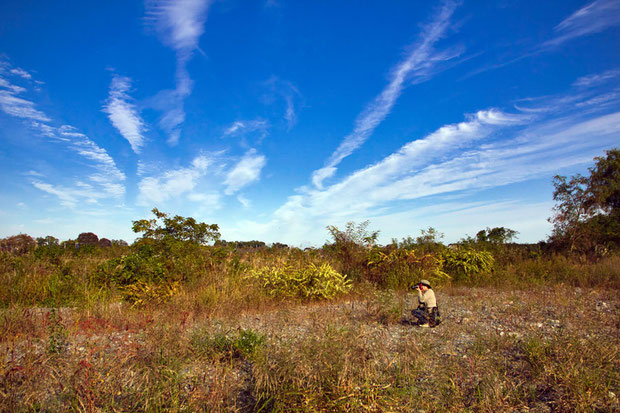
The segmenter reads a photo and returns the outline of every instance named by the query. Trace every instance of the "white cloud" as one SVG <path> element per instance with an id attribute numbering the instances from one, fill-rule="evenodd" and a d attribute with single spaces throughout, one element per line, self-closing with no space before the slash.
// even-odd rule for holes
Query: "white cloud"
<path id="1" fill-rule="evenodd" d="M 0 109 L 8 115 L 20 118 L 44 122 L 49 122 L 51 119 L 42 112 L 36 109 L 34 103 L 25 99 L 20 98 L 16 96 L 11 92 L 3 90 L 0 90 Z"/>
<path id="2" fill-rule="evenodd" d="M 204 155 L 200 155 L 194 159 L 189 167 L 166 171 L 159 176 L 143 178 L 139 184 L 139 195 L 138 202 L 140 205 L 149 206 L 167 201 L 172 198 L 178 197 L 183 194 L 193 191 L 197 184 L 199 179 L 206 174 L 208 168 L 211 163 L 210 159 Z M 201 197 L 199 194 L 190 194 L 189 199 L 193 201 L 200 201 Z"/>
<path id="3" fill-rule="evenodd" d="M 4 78 L 0 76 L 0 87 L 8 89 L 15 94 L 17 94 L 25 92 L 26 90 L 25 88 L 15 85 L 11 83 L 7 80 Z"/>
<path id="4" fill-rule="evenodd" d="M 609 70 L 602 73 L 589 75 L 581 77 L 574 82 L 572 86 L 586 88 L 600 85 L 609 81 L 610 80 L 620 77 L 620 69 L 615 69 L 613 70 Z"/>
<path id="5" fill-rule="evenodd" d="M 138 113 L 128 93 L 131 85 L 131 79 L 122 76 L 114 75 L 110 88 L 109 97 L 103 111 L 108 114 L 110 120 L 114 126 L 120 133 L 130 144 L 134 152 L 138 154 L 145 143 L 145 139 L 143 135 L 145 128 L 144 122 Z"/>
<path id="6" fill-rule="evenodd" d="M 182 53 L 190 53 L 198 47 L 198 41 L 204 30 L 204 25 L 210 1 L 204 0 L 156 0 L 147 2 L 147 20 L 154 22 L 162 40 L 166 45 Z"/>
<path id="7" fill-rule="evenodd" d="M 26 89 L 14 86 L 3 78 L 0 78 L 0 86 L 10 90 L 0 90 L 0 110 L 11 116 L 27 120 L 28 125 L 45 136 L 53 139 L 88 162 L 83 164 L 82 179 L 87 178 L 89 182 L 81 180 L 70 186 L 53 185 L 41 181 L 43 176 L 31 170 L 28 175 L 41 178 L 32 182 L 33 186 L 47 193 L 57 196 L 63 206 L 74 208 L 83 202 L 96 203 L 101 199 L 108 198 L 118 199 L 125 194 L 125 188 L 123 182 L 126 176 L 117 167 L 114 161 L 107 151 L 99 146 L 95 142 L 72 126 L 66 125 L 57 128 L 47 123 L 53 121 L 44 113 L 37 109 L 34 102 L 15 96 L 16 93 L 24 93 Z M 19 68 L 12 68 L 8 62 L 0 62 L 0 71 L 28 79 L 33 78 L 29 73 Z"/>
<path id="8" fill-rule="evenodd" d="M 93 166 L 97 169 L 98 174 L 93 175 L 94 179 L 100 182 L 104 179 L 108 180 L 112 182 L 121 181 L 125 181 L 125 174 L 119 170 L 111 156 L 83 133 L 76 132 L 76 128 L 69 125 L 64 125 L 58 128 L 58 133 L 62 136 L 70 139 L 69 147 L 79 155 L 89 160 L 93 161 Z"/>
<path id="9" fill-rule="evenodd" d="M 249 208 L 251 205 L 251 201 L 247 198 L 241 194 L 240 193 L 237 197 L 237 200 L 242 204 L 244 208 Z"/>
<path id="10" fill-rule="evenodd" d="M 75 208 L 82 205 L 83 202 L 94 204 L 98 202 L 98 200 L 104 197 L 101 193 L 95 190 L 89 185 L 80 184 L 80 182 L 76 183 L 73 188 L 70 188 L 62 186 L 56 186 L 51 184 L 38 181 L 32 181 L 33 186 L 42 191 L 60 198 L 60 204 L 66 207 L 74 209 Z"/>
<path id="11" fill-rule="evenodd" d="M 20 68 L 12 68 L 10 71 L 10 73 L 21 77 L 25 79 L 29 80 L 32 78 L 31 74 L 24 70 Z"/>
<path id="12" fill-rule="evenodd" d="M 154 25 L 163 43 L 175 50 L 177 55 L 176 86 L 175 90 L 162 91 L 157 99 L 164 108 L 164 114 L 160 121 L 160 125 L 168 134 L 168 143 L 175 146 L 180 138 L 180 126 L 185 121 L 184 99 L 191 94 L 192 82 L 186 67 L 189 60 L 194 50 L 198 49 L 199 38 L 203 33 L 208 10 L 211 2 L 207 0 L 149 0 L 147 4 L 146 20 Z"/>
<path id="13" fill-rule="evenodd" d="M 123 183 L 126 175 L 118 169 L 114 161 L 106 151 L 100 147 L 87 136 L 68 124 L 56 129 L 43 124 L 37 126 L 57 138 L 74 152 L 89 161 L 82 176 L 87 178 L 91 182 L 78 181 L 71 187 L 53 185 L 39 181 L 33 181 L 34 186 L 43 191 L 57 196 L 63 206 L 74 208 L 81 202 L 97 203 L 101 199 L 108 198 L 119 199 L 125 195 L 125 187 Z M 31 171 L 30 175 L 42 177 L 39 173 Z"/>
<path id="14" fill-rule="evenodd" d="M 44 136 L 58 140 L 68 141 L 68 139 L 59 137 L 59 136 L 56 132 L 56 128 L 53 127 L 47 124 L 41 123 L 36 121 L 32 121 L 30 125 L 35 129 L 39 131 Z"/>
<path id="15" fill-rule="evenodd" d="M 265 156 L 258 154 L 255 149 L 250 149 L 244 156 L 228 173 L 225 182 L 224 182 L 227 187 L 225 191 L 226 195 L 231 195 L 249 184 L 258 180 L 262 169 L 266 165 L 266 160 Z"/>
<path id="16" fill-rule="evenodd" d="M 343 141 L 327 161 L 324 167 L 313 173 L 312 180 L 316 187 L 321 188 L 324 180 L 334 175 L 336 171 L 336 166 L 364 143 L 370 136 L 378 125 L 386 118 L 405 86 L 405 82 L 412 76 L 420 78 L 428 77 L 431 69 L 437 61 L 451 59 L 455 55 L 442 53 L 435 53 L 434 44 L 442 38 L 449 27 L 450 19 L 456 6 L 454 2 L 446 2 L 432 22 L 425 27 L 418 42 L 414 44 L 405 59 L 398 64 L 392 71 L 390 82 L 376 98 L 365 109 L 356 119 L 354 129 Z"/>
<path id="17" fill-rule="evenodd" d="M 194 192 L 188 195 L 187 198 L 189 201 L 197 203 L 204 210 L 212 211 L 220 209 L 222 205 L 221 202 L 221 195 L 216 192 L 200 193 Z"/>
<path id="18" fill-rule="evenodd" d="M 543 44 L 544 47 L 556 46 L 574 38 L 597 33 L 620 23 L 620 3 L 616 0 L 597 0 L 583 7 L 575 12 L 555 27 L 555 36 Z"/>
<path id="19" fill-rule="evenodd" d="M 268 89 L 270 91 L 262 96 L 263 103 L 270 105 L 276 101 L 276 96 L 284 102 L 284 109 L 283 118 L 285 122 L 287 131 L 289 131 L 294 127 L 297 122 L 298 117 L 297 113 L 302 103 L 302 97 L 297 87 L 291 82 L 280 78 L 276 76 L 273 76 L 263 83 Z"/>
<path id="20" fill-rule="evenodd" d="M 239 120 L 234 122 L 224 130 L 223 136 L 227 137 L 232 136 L 236 136 L 258 131 L 264 135 L 270 126 L 269 121 L 262 119 L 248 120 L 247 121 Z"/>

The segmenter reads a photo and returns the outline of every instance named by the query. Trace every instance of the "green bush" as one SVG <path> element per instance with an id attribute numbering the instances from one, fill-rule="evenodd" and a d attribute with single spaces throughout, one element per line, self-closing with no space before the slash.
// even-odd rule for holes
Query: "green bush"
<path id="1" fill-rule="evenodd" d="M 351 282 L 342 275 L 334 270 L 330 265 L 325 263 L 318 267 L 312 263 L 300 269 L 295 268 L 289 265 L 279 266 L 267 266 L 251 271 L 247 278 L 252 281 L 257 282 L 267 294 L 272 297 L 292 297 L 314 299 L 330 299 L 339 294 L 345 293 L 349 291 L 351 287 Z"/>
<path id="2" fill-rule="evenodd" d="M 466 248 L 460 248 L 456 249 L 447 249 L 443 252 L 444 266 L 444 270 L 449 273 L 453 274 L 455 280 L 458 281 L 462 280 L 469 281 L 476 275 L 492 271 L 495 261 L 491 253 L 487 251 L 482 251 Z"/>
<path id="3" fill-rule="evenodd" d="M 133 284 L 139 281 L 146 282 L 158 282 L 163 280 L 165 276 L 165 269 L 163 259 L 160 255 L 151 255 L 138 252 L 119 258 L 109 260 L 99 265 L 96 278 L 101 283 L 109 285 L 125 286 Z"/>

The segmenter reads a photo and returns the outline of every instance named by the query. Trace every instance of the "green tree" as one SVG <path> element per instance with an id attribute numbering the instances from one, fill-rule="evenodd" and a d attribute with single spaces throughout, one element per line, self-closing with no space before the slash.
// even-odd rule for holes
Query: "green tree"
<path id="1" fill-rule="evenodd" d="M 594 167 L 589 168 L 590 176 L 586 177 L 578 174 L 569 179 L 563 176 L 558 175 L 553 178 L 554 191 L 553 198 L 556 202 L 554 209 L 554 215 L 550 220 L 554 226 L 551 239 L 556 245 L 566 248 L 571 252 L 582 252 L 603 251 L 610 247 L 617 247 L 620 242 L 620 150 L 615 148 L 605 152 L 607 157 L 596 157 Z"/>
<path id="2" fill-rule="evenodd" d="M 132 228 L 135 233 L 142 233 L 142 239 L 150 239 L 158 241 L 176 240 L 177 241 L 186 241 L 203 245 L 213 241 L 217 241 L 220 237 L 219 226 L 215 224 L 198 223 L 194 218 L 185 218 L 178 215 L 171 217 L 168 214 L 161 212 L 155 207 L 152 211 L 156 218 L 148 220 L 146 219 L 134 221 Z"/>
<path id="3" fill-rule="evenodd" d="M 498 227 L 490 228 L 488 227 L 484 230 L 479 231 L 476 235 L 476 241 L 480 243 L 489 243 L 495 245 L 501 245 L 510 242 L 517 237 L 518 231 L 503 227 Z"/>

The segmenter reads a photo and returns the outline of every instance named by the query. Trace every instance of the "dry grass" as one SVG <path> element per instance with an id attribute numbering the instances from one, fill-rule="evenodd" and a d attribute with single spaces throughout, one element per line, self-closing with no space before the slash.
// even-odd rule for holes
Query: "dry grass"
<path id="1" fill-rule="evenodd" d="M 224 411 L 228 412 L 279 411 L 539 411 L 617 411 L 620 407 L 620 297 L 617 289 L 579 289 L 557 286 L 523 290 L 453 287 L 437 291 L 444 322 L 435 329 L 418 329 L 398 322 L 410 305 L 402 294 L 367 290 L 364 296 L 345 301 L 302 305 L 293 303 L 238 307 L 238 311 L 208 312 L 186 305 L 195 301 L 189 296 L 167 305 L 139 310 L 120 305 L 96 305 L 81 309 L 67 309 L 49 314 L 47 310 L 8 308 L 0 316 L 0 411 Z M 249 343 L 241 337 L 265 337 Z"/>

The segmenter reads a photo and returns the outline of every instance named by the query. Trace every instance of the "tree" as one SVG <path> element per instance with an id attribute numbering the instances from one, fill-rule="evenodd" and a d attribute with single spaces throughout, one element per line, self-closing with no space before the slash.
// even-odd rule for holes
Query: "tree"
<path id="1" fill-rule="evenodd" d="M 512 241 L 518 235 L 518 231 L 503 227 L 498 227 L 490 228 L 488 227 L 484 230 L 479 231 L 476 235 L 476 241 L 480 243 L 489 243 L 495 245 L 501 245 Z"/>
<path id="2" fill-rule="evenodd" d="M 590 214 L 588 206 L 589 195 L 588 194 L 588 179 L 578 174 L 569 180 L 564 176 L 556 175 L 553 179 L 553 184 L 555 188 L 553 198 L 556 203 L 553 209 L 555 213 L 554 217 L 550 219 L 554 226 L 552 234 L 552 239 L 557 243 L 562 244 L 566 244 L 571 252 L 575 250 L 578 242 L 585 238 L 586 232 L 583 224 L 590 218 Z"/>
<path id="3" fill-rule="evenodd" d="M 605 158 L 601 157 L 595 157 L 596 165 L 590 169 L 589 189 L 590 193 L 589 206 L 598 209 L 603 213 L 610 215 L 616 215 L 620 214 L 620 149 L 613 149 L 606 152 L 607 156 Z"/>
<path id="4" fill-rule="evenodd" d="M 99 239 L 97 235 L 91 232 L 87 232 L 85 233 L 80 233 L 77 239 L 77 242 L 79 246 L 90 245 L 98 245 L 99 241 Z"/>
<path id="5" fill-rule="evenodd" d="M 615 148 L 605 152 L 607 157 L 596 157 L 594 167 L 589 168 L 590 176 L 588 177 L 578 174 L 568 179 L 564 176 L 557 175 L 553 179 L 554 190 L 553 199 L 557 202 L 554 208 L 555 215 L 550 219 L 554 226 L 551 241 L 557 245 L 565 247 L 571 252 L 579 251 L 584 253 L 599 249 L 605 250 L 609 246 L 617 246 L 620 241 L 620 150 Z"/>
<path id="6" fill-rule="evenodd" d="M 143 233 L 142 239 L 150 239 L 158 241 L 166 241 L 170 240 L 185 241 L 198 244 L 206 244 L 212 241 L 216 241 L 220 238 L 219 227 L 217 224 L 198 223 L 194 218 L 187 218 L 177 215 L 173 217 L 154 208 L 152 211 L 156 218 L 148 220 L 145 219 L 134 221 L 132 228 L 135 233 Z"/>

